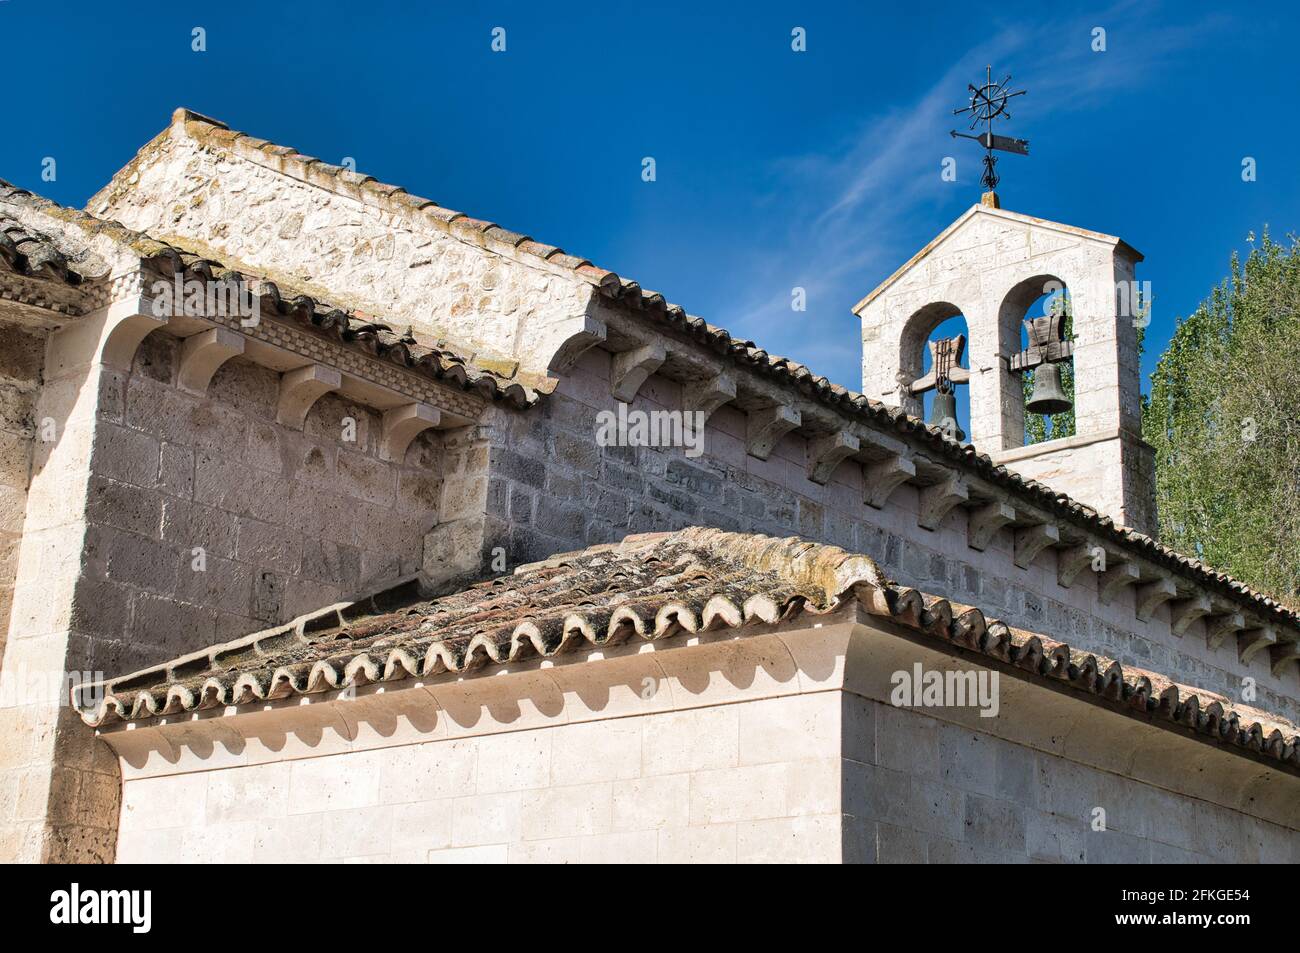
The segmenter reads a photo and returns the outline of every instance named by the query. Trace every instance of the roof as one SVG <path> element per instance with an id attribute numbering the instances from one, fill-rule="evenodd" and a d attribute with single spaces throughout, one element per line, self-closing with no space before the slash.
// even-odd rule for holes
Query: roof
<path id="1" fill-rule="evenodd" d="M 975 657 L 983 664 L 1080 695 L 1169 730 L 1191 735 L 1300 774 L 1300 738 L 1295 724 L 1143 670 L 1126 670 L 1115 660 L 1071 650 L 1069 645 L 986 618 L 981 611 L 893 584 L 869 557 L 795 538 L 782 539 L 692 527 L 673 533 L 639 535 L 536 563 L 445 597 L 425 599 L 414 581 L 359 602 L 331 607 L 290 623 L 113 680 L 74 689 L 74 698 L 100 699 L 82 718 L 95 726 L 329 691 L 348 685 L 463 673 L 590 648 L 713 630 L 757 631 L 771 625 L 797 626 L 856 605 L 950 651 Z"/>
<path id="2" fill-rule="evenodd" d="M 1209 591 L 1241 603 L 1263 619 L 1300 630 L 1300 612 L 1234 578 L 1167 547 L 1152 538 L 1114 523 L 1113 519 L 1037 481 L 1027 479 L 916 418 L 832 382 L 799 363 L 767 351 L 668 302 L 662 294 L 642 288 L 638 282 L 524 235 L 445 207 L 404 189 L 229 128 L 225 123 L 181 107 L 174 112 L 167 135 L 176 130 L 337 193 L 396 211 L 417 211 L 435 228 L 470 244 L 485 245 L 555 267 L 564 268 L 594 284 L 601 295 L 646 320 L 697 343 L 732 364 L 796 390 L 799 394 L 846 418 L 901 433 L 919 442 L 929 455 L 988 482 L 1151 563 L 1178 574 Z M 992 214 L 1013 220 L 1048 227 L 1119 246 L 1140 261 L 1142 256 L 1119 238 L 1000 209 L 974 206 L 922 251 L 922 255 L 974 214 Z"/>
<path id="3" fill-rule="evenodd" d="M 535 403 L 539 395 L 508 374 L 481 368 L 449 349 L 417 341 L 410 329 L 400 334 L 374 317 L 331 305 L 252 272 L 232 270 L 220 263 L 112 221 L 106 221 L 83 211 L 67 208 L 0 179 L 0 261 L 19 273 L 58 278 L 72 285 L 88 279 L 48 239 L 3 213 L 4 204 L 25 208 L 76 226 L 91 235 L 103 234 L 139 255 L 142 261 L 166 277 L 180 275 L 183 280 L 234 279 L 257 293 L 261 312 L 290 320 L 347 346 L 442 382 L 521 408 Z"/>
<path id="4" fill-rule="evenodd" d="M 0 267 L 22 276 L 56 281 L 74 287 L 106 278 L 109 271 L 108 263 L 83 246 L 67 242 L 54 228 L 47 232 L 22 221 L 4 207 L 8 206 L 15 212 L 22 208 L 57 210 L 59 220 L 76 219 L 79 223 L 94 218 L 79 211 L 65 209 L 0 179 Z M 116 226 L 125 234 L 131 230 Z"/>
<path id="5" fill-rule="evenodd" d="M 851 310 L 856 314 L 927 256 L 970 219 L 982 213 L 1022 224 L 1032 225 L 1099 242 L 1116 247 L 1135 262 L 1141 262 L 1145 257 L 1125 241 L 1116 236 L 1064 224 L 978 203 L 972 206 L 856 304 Z"/>
<path id="6" fill-rule="evenodd" d="M 335 192 L 397 210 L 421 212 L 431 223 L 465 241 L 473 234 L 511 247 L 521 254 L 571 271 L 596 285 L 609 297 L 622 298 L 630 294 L 663 300 L 657 292 L 642 290 L 639 284 L 587 259 L 494 223 L 440 205 L 434 200 L 411 193 L 401 186 L 379 182 L 374 177 L 338 166 L 281 145 L 234 130 L 219 120 L 183 107 L 175 109 L 168 132 L 174 129 L 201 141 L 232 149 L 244 157 Z M 1143 256 L 1117 237 L 1007 211 L 975 205 L 917 255 L 921 257 L 968 218 L 980 211 L 1122 246 L 1138 261 Z M 906 270 L 906 265 L 880 287 L 872 296 Z"/>
<path id="7" fill-rule="evenodd" d="M 1266 620 L 1300 629 L 1299 611 L 1206 564 L 1173 550 L 1147 535 L 1115 523 L 1113 519 L 1039 481 L 1029 479 L 999 463 L 970 445 L 961 444 L 919 418 L 831 382 L 798 362 L 767 352 L 750 341 L 734 338 L 724 329 L 713 326 L 656 296 L 640 305 L 647 317 L 679 331 L 738 366 L 793 388 L 799 394 L 850 419 L 910 437 L 927 455 L 984 480 L 1068 523 L 1097 535 L 1102 540 L 1179 575 L 1208 590 L 1243 604 Z"/>
<path id="8" fill-rule="evenodd" d="M 182 107 L 174 110 L 171 127 L 160 135 L 165 136 L 175 131 L 205 143 L 230 150 L 243 157 L 312 184 L 367 203 L 407 213 L 419 213 L 435 228 L 470 244 L 483 245 L 485 240 L 511 248 L 518 255 L 568 271 L 600 287 L 618 286 L 620 278 L 611 271 L 593 265 L 591 261 L 565 252 L 562 248 L 536 241 L 529 236 L 508 230 L 495 223 L 474 218 L 462 212 L 443 207 L 430 199 L 409 193 L 402 187 L 379 182 L 374 177 L 353 171 L 298 152 L 294 148 L 280 145 L 230 129 L 224 122 Z"/>
<path id="9" fill-rule="evenodd" d="M 19 222 L 0 212 L 0 266 L 20 275 L 29 277 L 46 278 L 72 285 L 80 284 L 85 277 L 69 266 L 68 261 L 48 237 L 26 228 Z"/>

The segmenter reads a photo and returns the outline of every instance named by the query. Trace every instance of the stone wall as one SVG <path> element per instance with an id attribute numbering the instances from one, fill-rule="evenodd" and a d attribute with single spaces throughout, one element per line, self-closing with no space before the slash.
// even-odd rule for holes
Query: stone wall
<path id="1" fill-rule="evenodd" d="M 1076 493 L 1094 492 L 1095 496 L 1074 495 L 1077 501 L 1105 512 L 1104 500 L 1126 500 L 1126 513 L 1132 517 L 1134 525 L 1155 526 L 1157 521 L 1155 486 L 1151 476 L 1155 466 L 1153 449 L 1144 441 L 1131 435 L 1099 435 L 1064 438 L 990 455 L 995 463 L 1001 464 L 1025 477 L 1053 487 L 1076 485 Z M 1079 483 L 1081 474 L 1087 474 L 1087 486 Z"/>
<path id="2" fill-rule="evenodd" d="M 2 658 L 12 603 L 31 471 L 33 442 L 39 430 L 34 414 L 44 365 L 45 333 L 7 325 L 3 329 L 3 344 L 0 348 L 0 658 Z"/>
<path id="3" fill-rule="evenodd" d="M 128 780 L 124 786 L 118 862 L 691 862 L 839 860 L 839 702 L 836 693 L 814 694 L 329 755 L 323 757 Z"/>
<path id="4" fill-rule="evenodd" d="M 1147 622 L 1136 618 L 1132 587 L 1107 606 L 1098 603 L 1094 574 L 1084 571 L 1068 589 L 1057 582 L 1054 550 L 1045 550 L 1028 570 L 1014 566 L 1011 533 L 1002 529 L 983 553 L 968 547 L 965 510 L 956 507 L 934 533 L 917 526 L 918 496 L 915 487 L 901 486 L 881 511 L 864 504 L 860 467 L 844 462 L 824 488 L 807 479 L 805 440 L 797 434 L 786 435 L 766 462 L 745 453 L 745 415 L 727 405 L 709 419 L 703 456 L 690 460 L 681 448 L 598 447 L 595 439 L 598 412 L 618 406 L 609 391 L 610 354 L 596 348 L 585 354 L 551 397 L 526 414 L 497 413 L 488 420 L 492 445 L 487 497 L 486 553 L 500 546 L 510 567 L 636 533 L 670 531 L 696 524 L 779 536 L 798 535 L 872 555 L 895 581 L 983 609 L 989 616 L 1070 642 L 1075 646 L 1238 699 L 1245 674 L 1256 679 L 1260 695 L 1252 703 L 1295 720 L 1300 717 L 1295 668 L 1274 677 L 1264 652 L 1242 665 L 1231 640 L 1211 651 L 1199 621 L 1181 637 L 1171 632 L 1167 606 Z M 631 408 L 641 410 L 681 409 L 680 385 L 655 374 L 643 386 Z"/>
<path id="5" fill-rule="evenodd" d="M 116 758 L 86 728 L 69 704 L 67 677 L 69 672 L 92 674 L 99 641 L 94 633 L 100 620 L 92 602 L 80 602 L 84 592 L 83 556 L 87 532 L 87 489 L 97 427 L 97 407 L 114 379 L 99 363 L 85 360 L 85 339 L 97 340 L 102 324 L 76 321 L 50 333 L 43 383 L 36 400 L 34 419 L 51 422 L 51 438 L 32 443 L 32 466 L 4 664 L 7 691 L 0 706 L 0 856 L 8 862 L 70 861 L 99 863 L 112 858 L 120 782 Z"/>
<path id="6" fill-rule="evenodd" d="M 524 266 L 489 250 L 482 235 L 467 227 L 464 240 L 450 235 L 443 209 L 434 207 L 426 214 L 419 206 L 395 202 L 390 205 L 335 191 L 339 180 L 319 172 L 323 185 L 296 178 L 285 164 L 241 143 L 231 147 L 210 141 L 217 128 L 206 123 L 180 121 L 143 149 L 139 157 L 87 204 L 90 211 L 208 255 L 231 267 L 246 268 L 338 306 L 354 309 L 455 342 L 463 355 L 487 363 L 491 357 L 538 358 L 537 372 L 569 332 L 554 326 L 584 315 L 594 292 L 592 285 L 538 259 Z"/>
<path id="7" fill-rule="evenodd" d="M 402 463 L 380 460 L 381 418 L 366 408 L 329 395 L 314 404 L 301 432 L 276 424 L 278 373 L 237 358 L 220 367 L 202 398 L 176 387 L 179 341 L 157 330 L 135 351 L 128 371 L 100 361 L 99 347 L 114 311 L 105 308 L 53 332 L 34 417 L 52 421 L 54 440 L 35 440 L 4 667 L 21 677 L 0 711 L 0 859 L 27 861 L 104 861 L 113 857 L 121 787 L 117 762 L 69 706 L 69 685 L 125 672 L 256 631 L 332 603 L 366 594 L 419 571 L 424 537 L 446 512 L 459 514 L 483 483 L 473 472 L 475 428 L 425 433 L 411 444 Z"/>
<path id="8" fill-rule="evenodd" d="M 76 598 L 112 657 L 95 659 L 104 672 L 121 673 L 258 630 L 330 604 L 374 591 L 419 571 L 423 536 L 439 521 L 444 465 L 457 462 L 444 434 L 428 430 L 412 444 L 402 465 L 379 460 L 380 418 L 374 411 L 330 393 L 313 405 L 301 433 L 276 423 L 277 373 L 237 357 L 223 364 L 201 399 L 175 386 L 180 340 L 158 330 L 138 350 L 129 376 L 116 374 L 100 405 L 91 470 L 83 578 Z"/>
<path id="9" fill-rule="evenodd" d="M 1300 842 L 1295 833 L 1257 818 L 940 720 L 838 690 L 703 707 L 370 749 L 242 765 L 216 752 L 169 772 L 126 779 L 116 859 L 129 863 L 408 862 L 693 863 L 774 862 L 1086 863 L 1298 862 Z M 1105 806 L 1105 830 L 1094 830 L 1094 808 Z"/>
<path id="10" fill-rule="evenodd" d="M 1295 832 L 1234 810 L 1049 754 L 988 734 L 933 718 L 925 713 L 844 694 L 844 855 L 846 861 L 931 863 L 1296 863 L 1300 858 L 1300 839 Z M 1104 830 L 1096 829 L 1096 808 L 1104 809 Z"/>

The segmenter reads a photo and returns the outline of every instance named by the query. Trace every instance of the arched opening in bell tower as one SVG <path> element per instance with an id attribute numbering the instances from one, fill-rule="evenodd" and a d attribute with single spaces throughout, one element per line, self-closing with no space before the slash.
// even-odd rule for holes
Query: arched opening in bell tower
<path id="1" fill-rule="evenodd" d="M 1073 308 L 1069 287 L 1056 275 L 1043 274 L 1020 281 L 1005 297 L 999 315 L 999 333 L 1002 353 L 1008 356 L 1008 371 L 1021 379 L 1018 385 L 1007 389 L 1008 400 L 1017 404 L 1007 416 L 1021 421 L 1022 445 L 1026 446 L 1072 436 L 1076 433 L 1074 409 L 1074 362 L 1070 355 L 1073 344 Z"/>
<path id="2" fill-rule="evenodd" d="M 950 301 L 933 302 L 916 311 L 906 322 L 900 342 L 899 371 L 898 379 L 901 407 L 908 413 L 940 426 L 955 438 L 961 439 L 970 433 L 970 406 L 969 387 L 933 380 L 935 353 L 947 354 L 947 360 L 957 360 L 963 352 L 950 346 L 944 351 L 936 349 L 936 343 L 960 337 L 963 348 L 969 340 L 969 332 L 966 319 L 961 309 Z M 956 407 L 950 423 L 939 423 L 939 416 L 946 421 L 950 420 L 948 412 L 936 415 L 934 406 L 936 399 L 943 401 L 950 398 L 941 395 L 951 395 L 951 405 Z M 957 383 L 966 383 L 960 374 Z"/>

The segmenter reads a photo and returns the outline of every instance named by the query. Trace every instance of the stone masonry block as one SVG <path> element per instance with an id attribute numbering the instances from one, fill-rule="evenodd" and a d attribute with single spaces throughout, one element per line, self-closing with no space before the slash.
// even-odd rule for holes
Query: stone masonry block
<path id="1" fill-rule="evenodd" d="M 634 778 L 640 775 L 642 756 L 642 726 L 639 719 L 617 719 L 556 727 L 552 733 L 551 764 L 551 783 L 562 786 Z"/>
<path id="2" fill-rule="evenodd" d="M 536 526 L 540 532 L 563 539 L 577 541 L 581 540 L 586 518 L 586 512 L 580 505 L 565 503 L 548 496 L 540 496 L 537 501 Z"/>
<path id="3" fill-rule="evenodd" d="M 534 791 L 547 787 L 551 782 L 552 757 L 555 732 L 550 730 L 536 730 L 491 735 L 480 738 L 475 742 L 476 756 L 470 768 L 473 789 L 480 793 L 495 793 L 511 791 Z"/>
<path id="4" fill-rule="evenodd" d="M 236 522 L 237 530 L 236 559 L 263 569 L 292 575 L 297 572 L 301 563 L 302 544 L 300 535 L 289 528 L 240 517 Z"/>
<path id="5" fill-rule="evenodd" d="M 553 786 L 521 798 L 520 836 L 527 840 L 609 833 L 612 829 L 613 785 L 609 782 L 559 787 Z"/>
<path id="6" fill-rule="evenodd" d="M 301 571 L 302 575 L 309 579 L 331 584 L 341 591 L 353 591 L 359 583 L 361 570 L 361 556 L 358 547 L 315 538 L 308 538 L 303 541 Z"/>
<path id="7" fill-rule="evenodd" d="M 338 457 L 337 468 L 340 489 L 347 494 L 381 505 L 392 505 L 395 499 L 396 487 L 396 474 L 393 467 L 381 461 L 353 453 L 341 452 Z"/>
<path id="8" fill-rule="evenodd" d="M 161 533 L 162 506 L 160 496 L 154 491 L 97 477 L 91 477 L 87 502 L 87 517 L 91 520 L 151 538 L 159 538 Z"/>
<path id="9" fill-rule="evenodd" d="M 104 422 L 96 439 L 95 456 L 95 471 L 97 475 L 141 487 L 152 487 L 158 482 L 160 453 L 159 440 L 148 434 Z"/>
<path id="10" fill-rule="evenodd" d="M 250 615 L 254 570 L 248 565 L 209 554 L 202 563 L 205 569 L 197 570 L 195 560 L 187 554 L 183 554 L 177 576 L 176 595 L 187 602 L 212 608 L 222 612 L 244 617 Z"/>
<path id="11" fill-rule="evenodd" d="M 191 651 L 193 647 L 213 644 L 216 613 L 214 609 L 142 592 L 134 597 L 131 633 L 132 639 L 157 646 L 161 651 L 159 661 Z"/>

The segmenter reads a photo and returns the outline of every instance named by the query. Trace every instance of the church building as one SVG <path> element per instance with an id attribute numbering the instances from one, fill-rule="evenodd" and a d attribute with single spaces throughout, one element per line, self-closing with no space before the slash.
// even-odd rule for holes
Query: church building
<path id="1" fill-rule="evenodd" d="M 0 859 L 29 862 L 743 862 L 1300 862 L 1300 617 L 1291 607 L 1157 541 L 1153 454 L 1141 436 L 1137 251 L 1118 237 L 1005 209 L 989 193 L 861 301 L 862 393 L 856 393 L 670 303 L 664 295 L 566 250 L 183 110 L 79 211 L 0 181 L 0 640 Z M 1074 433 L 1026 444 L 1027 414 L 1073 410 Z M 969 395 L 968 436 L 955 424 L 956 393 Z M 956 315 L 966 322 L 962 337 L 931 338 Z"/>

